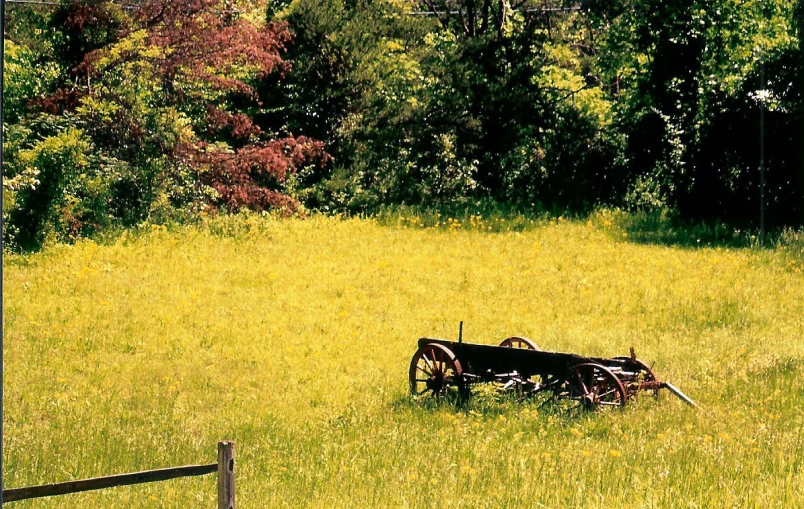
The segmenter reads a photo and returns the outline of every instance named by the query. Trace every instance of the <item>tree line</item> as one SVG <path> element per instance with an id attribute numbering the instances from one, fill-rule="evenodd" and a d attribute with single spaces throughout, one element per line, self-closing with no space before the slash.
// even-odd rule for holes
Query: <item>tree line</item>
<path id="1" fill-rule="evenodd" d="M 765 108 L 767 218 L 771 225 L 804 225 L 804 8 L 793 0 L 584 0 L 579 3 L 552 0 L 139 0 L 128 3 L 72 0 L 52 6 L 9 4 L 6 37 L 4 239 L 20 249 L 36 249 L 48 240 L 66 241 L 114 227 L 247 208 L 293 214 L 311 210 L 371 213 L 390 205 L 457 206 L 479 202 L 501 202 L 529 210 L 582 213 L 601 205 L 638 209 L 671 209 L 684 218 L 722 221 L 740 226 L 754 226 L 759 211 L 759 109 Z"/>

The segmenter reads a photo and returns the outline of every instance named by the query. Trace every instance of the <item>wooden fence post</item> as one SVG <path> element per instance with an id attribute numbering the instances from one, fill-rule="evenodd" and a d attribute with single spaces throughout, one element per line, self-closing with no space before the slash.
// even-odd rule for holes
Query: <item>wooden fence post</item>
<path id="1" fill-rule="evenodd" d="M 235 444 L 230 441 L 223 441 L 218 443 L 218 509 L 235 509 L 236 505 L 235 500 Z"/>

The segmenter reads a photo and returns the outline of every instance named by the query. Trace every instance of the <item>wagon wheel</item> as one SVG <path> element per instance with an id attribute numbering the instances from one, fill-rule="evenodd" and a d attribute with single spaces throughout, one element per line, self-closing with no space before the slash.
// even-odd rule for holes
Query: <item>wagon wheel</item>
<path id="1" fill-rule="evenodd" d="M 445 395 L 450 387 L 456 387 L 462 396 L 464 392 L 463 370 L 460 363 L 453 353 L 443 345 L 432 343 L 419 348 L 412 358 L 409 371 L 409 378 L 411 394 L 418 397 L 424 397 L 428 396 L 439 397 Z"/>
<path id="2" fill-rule="evenodd" d="M 650 366 L 638 359 L 632 359 L 631 357 L 623 356 L 619 356 L 612 359 L 617 360 L 628 361 L 636 364 L 639 368 L 639 370 L 636 383 L 643 382 L 652 382 L 658 380 Z M 659 396 L 659 391 L 654 389 L 653 394 L 654 398 Z"/>
<path id="3" fill-rule="evenodd" d="M 518 349 L 535 350 L 541 350 L 534 342 L 527 338 L 515 336 L 504 339 L 498 346 L 503 347 Z"/>
<path id="4" fill-rule="evenodd" d="M 606 406 L 621 407 L 625 405 L 627 397 L 626 391 L 619 379 L 608 369 L 601 365 L 593 363 L 582 363 L 570 368 L 561 393 L 557 395 L 559 399 L 567 399 L 577 401 L 584 407 L 591 410 Z"/>

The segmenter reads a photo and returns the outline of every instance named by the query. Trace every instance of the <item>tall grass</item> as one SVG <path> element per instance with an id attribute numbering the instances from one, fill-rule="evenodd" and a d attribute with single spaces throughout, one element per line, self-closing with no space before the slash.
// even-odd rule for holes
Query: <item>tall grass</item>
<path id="1" fill-rule="evenodd" d="M 804 383 L 804 276 L 800 258 L 790 255 L 791 242 L 772 250 L 707 247 L 691 249 L 636 242 L 609 217 L 563 220 L 474 216 L 474 220 L 446 216 L 430 226 L 410 215 L 390 221 L 320 218 L 282 221 L 254 216 L 170 230 L 158 226 L 100 245 L 90 242 L 54 247 L 35 255 L 6 257 L 6 345 L 5 486 L 9 487 L 213 460 L 217 439 L 235 439 L 239 458 L 238 501 L 240 507 L 790 507 L 804 506 Z M 491 344 L 513 334 L 528 336 L 545 349 L 609 356 L 626 354 L 631 346 L 663 377 L 681 387 L 704 407 L 696 413 L 670 397 L 636 399 L 622 412 L 567 414 L 536 402 L 520 404 L 483 391 L 466 406 L 416 404 L 407 397 L 407 364 L 420 336 L 455 337 L 459 320 L 465 320 L 465 340 Z M 214 507 L 214 476 L 19 503 L 17 507 Z M 521 229 L 502 226 L 521 220 Z"/>

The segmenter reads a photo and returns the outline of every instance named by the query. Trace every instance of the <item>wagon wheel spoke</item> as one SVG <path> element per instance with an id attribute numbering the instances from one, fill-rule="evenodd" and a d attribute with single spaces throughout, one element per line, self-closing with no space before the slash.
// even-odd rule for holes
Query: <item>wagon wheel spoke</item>
<path id="1" fill-rule="evenodd" d="M 440 351 L 435 351 L 434 349 L 434 356 L 437 360 L 437 371 L 443 375 L 444 371 L 444 362 L 442 354 Z"/>
<path id="2" fill-rule="evenodd" d="M 605 378 L 598 381 L 595 387 L 594 392 L 597 398 L 601 398 L 601 399 L 612 391 L 600 393 L 602 391 L 606 391 L 608 387 Z"/>
<path id="3" fill-rule="evenodd" d="M 599 393 L 598 398 L 602 399 L 612 394 L 616 394 L 617 390 L 616 388 L 614 389 L 612 389 L 602 394 L 600 394 Z"/>
<path id="4" fill-rule="evenodd" d="M 593 396 L 596 392 L 596 374 L 595 369 L 591 369 L 587 371 L 587 379 L 588 383 L 584 387 L 584 395 L 593 394 Z"/>
<path id="5" fill-rule="evenodd" d="M 580 396 L 584 396 L 585 395 L 589 392 L 586 386 L 583 381 L 580 371 L 576 370 L 575 373 L 578 383 L 578 388 L 581 392 Z"/>
<path id="6" fill-rule="evenodd" d="M 601 384 L 600 389 L 606 392 L 599 393 L 597 397 L 600 404 L 613 404 L 620 405 L 619 401 L 622 399 L 623 395 L 620 391 L 620 387 L 611 383 L 607 383 L 605 381 Z"/>
<path id="7" fill-rule="evenodd" d="M 440 370 L 438 363 L 436 352 L 436 351 L 432 349 L 428 351 L 430 352 L 433 368 L 433 372 L 434 374 Z"/>
<path id="8" fill-rule="evenodd" d="M 411 392 L 416 396 L 424 396 L 427 392 L 432 390 L 427 384 L 428 380 L 422 380 L 421 382 L 417 380 L 415 386 Z M 419 388 L 421 385 L 421 389 Z"/>
<path id="9" fill-rule="evenodd" d="M 429 390 L 428 383 L 430 379 L 428 378 L 426 379 L 417 379 L 413 382 L 412 391 L 418 396 L 423 394 Z"/>
<path id="10" fill-rule="evenodd" d="M 501 347 L 517 349 L 535 350 L 539 350 L 539 348 L 534 342 L 527 338 L 523 337 L 514 336 L 505 339 L 498 345 Z"/>
<path id="11" fill-rule="evenodd" d="M 428 371 L 421 367 L 422 366 L 417 365 L 416 367 L 418 371 L 420 371 L 425 374 L 425 375 L 430 376 L 432 375 L 432 371 Z"/>
<path id="12" fill-rule="evenodd" d="M 570 399 L 578 401 L 580 405 L 590 409 L 598 408 L 604 406 L 624 406 L 627 395 L 625 388 L 615 374 L 604 366 L 592 363 L 585 363 L 572 367 L 567 384 Z"/>
<path id="13" fill-rule="evenodd" d="M 432 374 L 432 372 L 434 369 L 434 368 L 425 354 L 421 356 L 421 360 L 424 362 L 425 366 L 426 367 L 430 369 L 430 373 L 428 374 Z"/>

